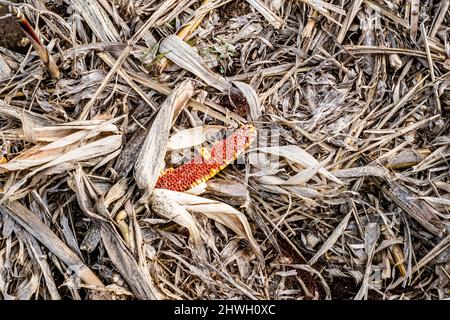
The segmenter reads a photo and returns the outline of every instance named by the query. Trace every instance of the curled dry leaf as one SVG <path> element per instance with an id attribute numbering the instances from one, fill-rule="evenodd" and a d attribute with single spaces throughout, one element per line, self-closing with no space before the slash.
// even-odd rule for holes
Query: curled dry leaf
<path id="1" fill-rule="evenodd" d="M 121 147 L 122 138 L 121 135 L 113 135 L 108 137 L 89 143 L 78 148 L 70 151 L 63 155 L 40 167 L 35 169 L 31 174 L 34 174 L 40 171 L 63 163 L 70 162 L 76 162 L 88 160 L 109 154 L 115 151 Z"/>
<path id="2" fill-rule="evenodd" d="M 38 147 L 23 153 L 20 157 L 12 159 L 10 162 L 0 165 L 0 173 L 4 173 L 10 171 L 14 171 L 35 168 L 26 177 L 30 177 L 38 172 L 51 167 L 65 163 L 75 163 L 81 161 L 89 160 L 104 155 L 111 153 L 120 148 L 122 140 L 121 135 L 113 135 L 78 147 L 72 144 L 67 148 L 46 149 L 42 150 Z"/>
<path id="3" fill-rule="evenodd" d="M 114 124 L 97 121 L 97 124 L 87 125 L 70 124 L 58 126 L 31 128 L 32 134 L 38 142 L 52 141 L 47 144 L 42 143 L 24 151 L 4 165 L 0 165 L 0 173 L 34 168 L 34 173 L 64 162 L 76 162 L 90 159 L 111 153 L 120 148 L 121 142 L 121 136 L 117 128 Z M 102 139 L 100 135 L 106 135 L 113 134 Z"/>
<path id="4" fill-rule="evenodd" d="M 366 268 L 363 280 L 360 289 L 356 295 L 354 299 L 356 300 L 367 299 L 367 296 L 369 284 L 369 278 L 372 268 L 372 263 L 376 246 L 380 236 L 380 226 L 376 223 L 368 223 L 365 228 L 365 251 L 367 258 L 366 264 Z"/>
<path id="5" fill-rule="evenodd" d="M 70 3 L 76 11 L 76 12 L 82 16 L 85 21 L 90 27 L 95 34 L 101 41 L 106 42 L 117 42 L 121 38 L 110 18 L 98 1 L 92 1 L 88 3 L 82 0 L 70 0 Z"/>
<path id="6" fill-rule="evenodd" d="M 206 235 L 194 217 L 188 211 L 167 195 L 164 189 L 155 189 L 152 194 L 150 200 L 151 206 L 154 211 L 160 215 L 173 221 L 179 225 L 188 229 L 189 231 L 189 241 L 193 248 L 194 256 L 198 257 L 205 262 L 207 259 L 207 254 L 202 241 L 202 235 Z"/>
<path id="7" fill-rule="evenodd" d="M 317 162 L 316 164 L 301 171 L 287 180 L 287 181 L 283 182 L 283 184 L 288 185 L 299 185 L 304 184 L 317 174 L 321 168 L 325 166 L 326 164 L 330 159 L 332 155 L 331 153 L 328 158 L 321 162 Z"/>
<path id="8" fill-rule="evenodd" d="M 215 88 L 225 93 L 229 92 L 232 86 L 230 82 L 212 71 L 211 70 L 196 51 L 185 42 L 175 35 L 170 35 L 163 40 L 160 45 L 159 50 L 166 57 L 181 67 L 189 71 L 197 76 L 210 86 Z"/>
<path id="9" fill-rule="evenodd" d="M 252 86 L 243 82 L 237 81 L 233 81 L 232 83 L 241 91 L 243 95 L 246 100 L 249 107 L 249 119 L 252 121 L 256 121 L 261 117 L 263 109 L 259 98 L 258 95 L 255 90 Z"/>
<path id="10" fill-rule="evenodd" d="M 316 263 L 319 258 L 325 253 L 332 248 L 335 243 L 338 239 L 343 233 L 347 227 L 348 222 L 351 216 L 352 212 L 349 212 L 340 223 L 328 238 L 323 244 L 322 246 L 316 253 L 308 262 L 308 265 L 312 266 L 312 265 Z"/>
<path id="11" fill-rule="evenodd" d="M 159 193 L 173 200 L 185 208 L 185 209 L 200 213 L 228 227 L 241 237 L 247 240 L 257 256 L 261 264 L 264 265 L 264 259 L 260 248 L 253 236 L 250 226 L 246 217 L 244 214 L 232 207 L 222 202 L 184 193 L 163 189 L 158 189 Z"/>
<path id="12" fill-rule="evenodd" d="M 311 155 L 305 151 L 301 147 L 294 145 L 286 145 L 288 146 L 268 147 L 264 147 L 257 149 L 260 151 L 273 154 L 274 155 L 281 156 L 286 158 L 305 167 L 313 167 L 319 164 L 317 160 Z M 338 179 L 331 173 L 324 168 L 320 168 L 317 173 L 319 173 L 327 178 L 332 181 L 339 184 L 343 184 L 343 182 Z"/>
<path id="13" fill-rule="evenodd" d="M 248 3 L 252 6 L 260 13 L 264 16 L 264 17 L 273 27 L 277 29 L 281 28 L 284 24 L 284 20 L 282 19 L 278 16 L 271 10 L 270 10 L 264 2 L 260 0 L 247 0 Z"/>

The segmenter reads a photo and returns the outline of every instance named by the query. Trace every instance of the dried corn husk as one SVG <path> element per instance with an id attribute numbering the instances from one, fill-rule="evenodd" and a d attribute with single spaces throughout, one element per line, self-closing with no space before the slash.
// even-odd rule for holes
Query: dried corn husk
<path id="1" fill-rule="evenodd" d="M 193 88 L 190 81 L 186 81 L 178 86 L 166 99 L 162 105 L 158 114 L 154 121 L 152 126 L 148 132 L 147 136 L 135 164 L 134 176 L 138 186 L 151 194 L 159 176 L 160 172 L 164 167 L 164 158 L 167 148 L 167 144 L 173 116 L 175 111 L 183 108 L 193 93 Z"/>

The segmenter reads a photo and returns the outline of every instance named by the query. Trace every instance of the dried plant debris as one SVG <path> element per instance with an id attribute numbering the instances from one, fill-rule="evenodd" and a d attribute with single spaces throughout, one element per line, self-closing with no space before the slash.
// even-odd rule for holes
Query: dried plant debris
<path id="1" fill-rule="evenodd" d="M 364 0 L 325 1 L 265 0 L 230 1 L 226 0 L 79 1 L 0 1 L 0 299 L 300 299 L 449 299 L 450 293 L 450 1 Z M 244 128 L 251 128 L 252 139 L 238 138 Z"/>

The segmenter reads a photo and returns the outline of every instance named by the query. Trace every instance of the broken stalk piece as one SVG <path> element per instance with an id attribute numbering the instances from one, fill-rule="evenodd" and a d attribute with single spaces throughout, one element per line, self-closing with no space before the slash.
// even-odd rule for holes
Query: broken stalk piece
<path id="1" fill-rule="evenodd" d="M 50 75 L 52 79 L 60 79 L 60 72 L 56 64 L 49 53 L 46 47 L 43 45 L 38 36 L 22 12 L 18 9 L 10 5 L 9 9 L 13 17 L 27 37 L 40 58 L 48 70 Z"/>

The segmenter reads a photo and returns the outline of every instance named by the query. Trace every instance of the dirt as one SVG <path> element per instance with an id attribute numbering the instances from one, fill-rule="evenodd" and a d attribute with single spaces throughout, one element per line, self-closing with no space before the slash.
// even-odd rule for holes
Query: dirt
<path id="1" fill-rule="evenodd" d="M 353 279 L 349 278 L 339 277 L 341 278 L 336 278 L 334 282 L 329 282 L 330 289 L 332 293 L 332 298 L 334 299 L 341 300 L 345 300 L 352 299 L 357 291 L 358 291 L 358 286 Z"/>
<path id="2" fill-rule="evenodd" d="M 24 47 L 20 44 L 22 39 L 24 38 L 24 35 L 12 17 L 5 18 L 1 18 L 2 17 L 9 13 L 8 7 L 0 4 L 0 41 L 0 46 L 16 52 L 24 52 Z"/>
<path id="3" fill-rule="evenodd" d="M 243 16 L 249 13 L 250 13 L 249 5 L 244 2 L 243 2 L 234 1 L 224 6 L 224 10 L 220 11 L 221 16 L 225 18 L 231 18 Z"/>

